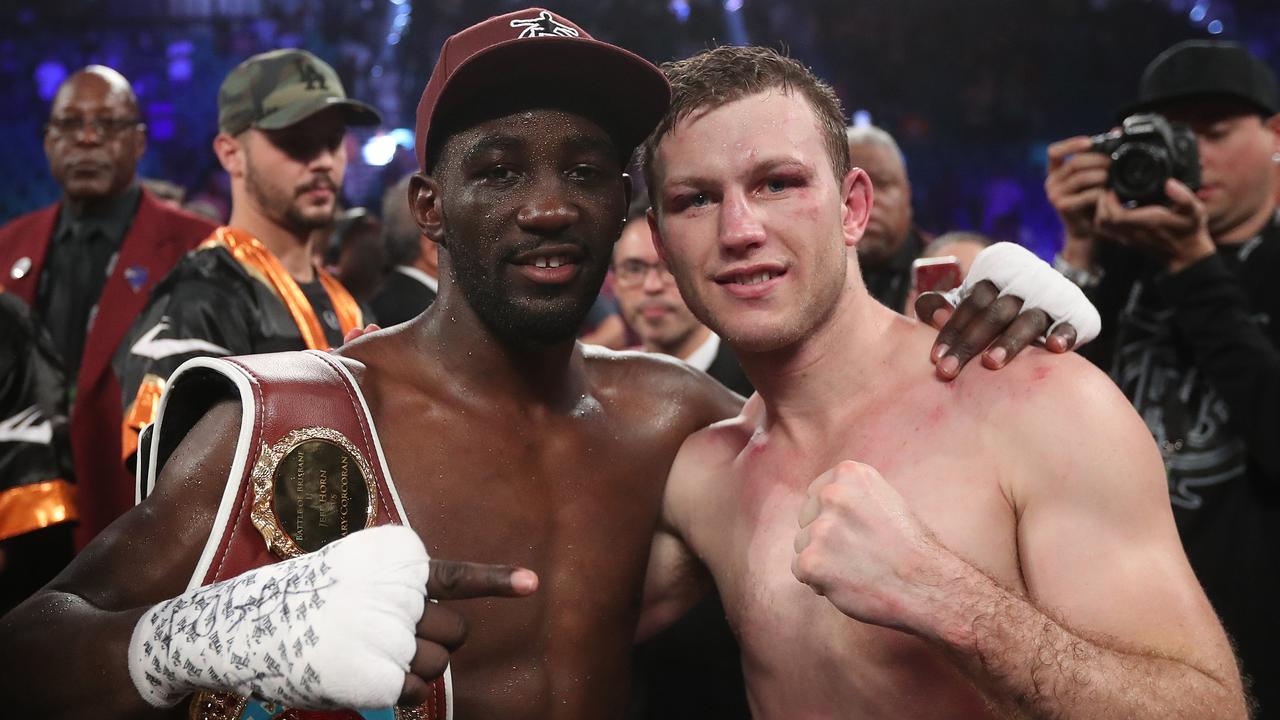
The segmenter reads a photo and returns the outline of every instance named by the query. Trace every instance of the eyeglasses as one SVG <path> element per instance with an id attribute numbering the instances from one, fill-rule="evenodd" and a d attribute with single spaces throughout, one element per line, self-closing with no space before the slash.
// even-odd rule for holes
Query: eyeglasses
<path id="1" fill-rule="evenodd" d="M 87 128 L 92 128 L 95 135 L 101 138 L 111 138 L 138 125 L 139 118 L 88 118 L 73 116 L 51 118 L 45 126 L 46 131 L 65 136 L 73 135 L 83 131 Z"/>
<path id="2" fill-rule="evenodd" d="M 660 260 L 651 264 L 638 259 L 631 258 L 614 266 L 615 281 L 620 285 L 630 287 L 643 284 L 650 270 L 656 272 L 662 283 L 666 285 L 672 285 L 675 281 L 666 264 Z"/>

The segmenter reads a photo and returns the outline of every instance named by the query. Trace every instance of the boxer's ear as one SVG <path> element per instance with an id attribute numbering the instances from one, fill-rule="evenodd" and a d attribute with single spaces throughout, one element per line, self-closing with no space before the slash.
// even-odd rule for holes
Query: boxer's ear
<path id="1" fill-rule="evenodd" d="M 646 212 L 646 219 L 651 232 L 652 241 L 656 252 L 664 264 L 669 264 L 665 248 L 665 244 L 660 229 L 656 213 L 652 205 Z"/>
<path id="2" fill-rule="evenodd" d="M 423 234 L 438 245 L 442 245 L 445 236 L 439 184 L 434 177 L 417 172 L 410 180 L 408 188 L 408 204 L 413 217 Z"/>
<path id="3" fill-rule="evenodd" d="M 846 246 L 853 247 L 861 240 L 870 217 L 873 200 L 873 188 L 868 175 L 860 168 L 855 167 L 845 176 L 840 189 L 842 205 L 842 228 Z"/>

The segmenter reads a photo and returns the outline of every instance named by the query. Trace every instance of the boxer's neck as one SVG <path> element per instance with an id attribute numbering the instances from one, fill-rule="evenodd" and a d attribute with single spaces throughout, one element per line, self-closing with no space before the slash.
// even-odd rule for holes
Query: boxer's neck
<path id="1" fill-rule="evenodd" d="M 765 430 L 780 430 L 793 437 L 820 437 L 828 428 L 844 426 L 843 419 L 856 409 L 859 398 L 870 393 L 892 368 L 910 322 L 872 299 L 857 275 L 850 278 L 830 318 L 799 342 L 779 350 L 757 354 L 738 352 L 744 369 L 765 404 Z"/>
<path id="2" fill-rule="evenodd" d="M 418 337 L 416 343 L 425 356 L 442 367 L 464 387 L 477 388 L 486 395 L 520 404 L 544 405 L 554 411 L 573 408 L 587 392 L 582 357 L 575 338 L 552 344 L 512 344 L 497 336 L 462 297 L 456 286 L 442 277 L 439 295 L 413 328 Z"/>

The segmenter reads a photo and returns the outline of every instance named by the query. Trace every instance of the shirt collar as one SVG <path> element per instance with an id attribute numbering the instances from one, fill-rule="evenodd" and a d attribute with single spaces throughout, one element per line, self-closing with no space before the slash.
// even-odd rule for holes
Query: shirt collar
<path id="1" fill-rule="evenodd" d="M 686 358 L 684 358 L 685 362 L 701 371 L 706 372 L 714 360 L 719 348 L 722 339 L 712 331 L 705 341 Z"/>
<path id="2" fill-rule="evenodd" d="M 438 279 L 430 275 L 416 267 L 408 265 L 399 265 L 393 269 L 416 280 L 427 287 L 433 292 L 438 292 Z"/>
<path id="3" fill-rule="evenodd" d="M 118 196 L 94 204 L 92 209 L 77 217 L 73 215 L 68 204 L 64 202 L 59 212 L 58 224 L 54 234 L 55 238 L 63 237 L 64 233 L 74 228 L 80 237 L 88 237 L 95 232 L 99 232 L 118 243 L 128 229 L 137 210 L 142 190 L 135 182 Z"/>

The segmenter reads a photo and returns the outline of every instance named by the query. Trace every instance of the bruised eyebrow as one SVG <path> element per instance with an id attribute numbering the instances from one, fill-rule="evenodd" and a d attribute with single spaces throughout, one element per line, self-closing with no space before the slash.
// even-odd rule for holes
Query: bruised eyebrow
<path id="1" fill-rule="evenodd" d="M 814 173 L 813 166 L 794 157 L 787 156 L 760 159 L 748 167 L 745 172 L 747 177 L 752 178 L 778 171 L 799 172 L 807 176 Z M 666 178 L 662 184 L 663 188 L 681 186 L 702 187 L 719 184 L 720 180 L 694 173 L 694 174 L 679 175 Z"/>

